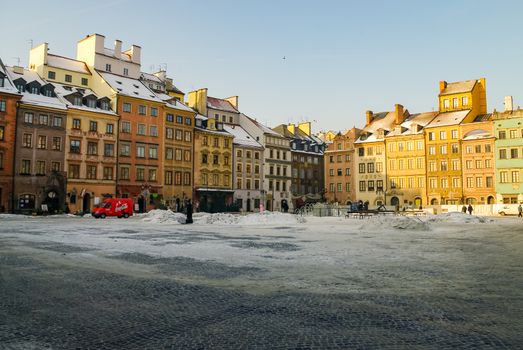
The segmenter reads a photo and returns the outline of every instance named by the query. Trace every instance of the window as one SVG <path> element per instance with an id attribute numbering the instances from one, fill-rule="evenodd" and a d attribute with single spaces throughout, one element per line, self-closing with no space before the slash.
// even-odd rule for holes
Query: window
<path id="1" fill-rule="evenodd" d="M 441 178 L 441 188 L 446 189 L 444 188 L 448 188 L 448 179 L 446 178 Z"/>
<path id="2" fill-rule="evenodd" d="M 126 143 L 120 143 L 120 155 L 123 156 L 130 156 L 130 144 Z"/>
<path id="3" fill-rule="evenodd" d="M 5 128 L 4 126 L 0 126 L 0 140 L 3 141 L 5 137 Z"/>
<path id="4" fill-rule="evenodd" d="M 158 151 L 157 147 L 150 146 L 149 149 L 149 158 L 152 159 L 157 159 L 158 157 Z"/>
<path id="5" fill-rule="evenodd" d="M 472 169 L 472 160 L 467 160 L 466 163 L 466 169 Z"/>
<path id="6" fill-rule="evenodd" d="M 176 119 L 176 123 L 181 124 L 183 124 L 183 118 L 182 116 L 178 116 L 177 114 Z"/>
<path id="7" fill-rule="evenodd" d="M 149 181 L 157 181 L 157 170 L 155 169 L 149 169 L 149 178 L 148 176 Z"/>
<path id="8" fill-rule="evenodd" d="M 452 187 L 455 188 L 460 188 L 461 186 L 461 180 L 462 179 L 456 177 L 452 178 Z"/>
<path id="9" fill-rule="evenodd" d="M 114 155 L 114 144 L 110 143 L 105 143 L 104 146 L 104 156 L 109 157 L 113 157 Z"/>
<path id="10" fill-rule="evenodd" d="M 113 167 L 104 167 L 103 170 L 103 179 L 106 180 L 112 180 L 113 178 Z"/>
<path id="11" fill-rule="evenodd" d="M 429 161 L 429 171 L 433 172 L 437 171 L 436 166 L 436 162 L 434 161 Z"/>
<path id="12" fill-rule="evenodd" d="M 419 157 L 419 158 L 416 159 L 416 168 L 419 169 L 423 169 L 424 167 L 424 158 Z"/>
<path id="13" fill-rule="evenodd" d="M 429 155 L 435 155 L 436 153 L 436 149 L 435 145 L 430 145 L 429 148 Z"/>
<path id="14" fill-rule="evenodd" d="M 441 155 L 447 154 L 447 145 L 441 145 L 440 148 L 440 154 L 443 154 Z"/>
<path id="15" fill-rule="evenodd" d="M 73 179 L 77 179 L 80 178 L 80 165 L 78 164 L 69 164 L 68 169 L 68 177 Z"/>
<path id="16" fill-rule="evenodd" d="M 44 125 L 48 125 L 49 123 L 49 119 L 48 115 L 44 114 L 40 114 L 39 117 L 39 124 Z"/>
<path id="17" fill-rule="evenodd" d="M 508 171 L 500 171 L 500 183 L 508 183 Z"/>
<path id="18" fill-rule="evenodd" d="M 151 125 L 150 128 L 150 136 L 157 137 L 158 135 L 158 131 L 157 126 L 153 125 Z"/>
<path id="19" fill-rule="evenodd" d="M 151 116 L 156 117 L 158 116 L 158 108 L 156 107 L 152 107 L 150 108 L 151 114 Z"/>
<path id="20" fill-rule="evenodd" d="M 144 124 L 138 124 L 137 133 L 139 135 L 145 135 L 146 133 L 146 125 Z"/>
<path id="21" fill-rule="evenodd" d="M 459 145 L 457 143 L 453 143 L 451 146 L 451 150 L 452 154 L 456 154 L 459 153 Z"/>
<path id="22" fill-rule="evenodd" d="M 166 128 L 166 138 L 169 139 L 173 139 L 174 137 L 174 129 L 172 128 Z"/>
<path id="23" fill-rule="evenodd" d="M 499 131 L 498 136 L 499 139 L 506 139 L 506 131 Z"/>
<path id="24" fill-rule="evenodd" d="M 329 192 L 333 193 L 334 191 L 334 183 L 330 183 L 329 186 Z"/>
<path id="25" fill-rule="evenodd" d="M 359 184 L 359 191 L 361 192 L 365 192 L 366 190 L 366 181 L 360 181 Z"/>
<path id="26" fill-rule="evenodd" d="M 458 130 L 455 130 L 455 129 L 451 131 L 451 138 L 454 139 L 458 139 Z"/>
<path id="27" fill-rule="evenodd" d="M 33 113 L 29 113 L 27 112 L 25 113 L 24 114 L 24 123 L 28 123 L 32 124 L 34 119 L 34 117 Z"/>
<path id="28" fill-rule="evenodd" d="M 98 123 L 95 121 L 90 121 L 89 127 L 89 131 L 92 132 L 97 132 L 97 127 Z"/>
<path id="29" fill-rule="evenodd" d="M 172 185 L 173 183 L 173 172 L 171 171 L 166 171 L 165 174 L 165 184 L 168 185 Z"/>
<path id="30" fill-rule="evenodd" d="M 374 173 L 374 163 L 368 163 L 367 166 L 367 172 L 370 173 Z M 341 174 L 341 170 L 340 168 L 340 172 Z M 340 173 L 339 175 L 341 175 Z"/>
<path id="31" fill-rule="evenodd" d="M 207 164 L 208 162 L 208 155 L 206 154 L 202 154 L 202 164 Z"/>
<path id="32" fill-rule="evenodd" d="M 72 76 L 68 74 L 65 74 L 65 82 L 71 83 L 72 81 Z"/>
<path id="33" fill-rule="evenodd" d="M 473 188 L 473 177 L 467 177 L 466 180 L 466 184 L 467 188 Z"/>
<path id="34" fill-rule="evenodd" d="M 214 147 L 218 147 L 219 146 L 219 142 L 218 138 L 214 137 L 216 138 L 213 138 L 213 145 Z"/>
<path id="35" fill-rule="evenodd" d="M 185 150 L 184 153 L 184 161 L 186 162 L 190 162 L 192 157 L 191 156 L 191 151 L 189 150 Z M 226 156 L 225 158 L 227 158 Z"/>
<path id="36" fill-rule="evenodd" d="M 36 175 L 45 175 L 46 171 L 45 170 L 45 165 L 46 165 L 45 161 L 40 161 L 40 160 L 36 162 Z"/>
<path id="37" fill-rule="evenodd" d="M 75 129 L 80 129 L 81 127 L 81 120 L 79 119 L 73 119 L 72 124 L 72 128 Z"/>
<path id="38" fill-rule="evenodd" d="M 106 64 L 105 66 L 105 70 L 108 72 L 111 72 L 111 64 Z"/>
<path id="39" fill-rule="evenodd" d="M 509 133 L 509 137 L 512 139 L 519 137 L 518 136 L 517 130 L 510 130 Z"/>
<path id="40" fill-rule="evenodd" d="M 47 136 L 41 135 L 39 135 L 38 138 L 37 148 L 40 149 L 46 149 L 47 147 Z"/>
<path id="41" fill-rule="evenodd" d="M 213 164 L 215 165 L 219 165 L 219 156 L 217 155 L 213 155 Z"/>
<path id="42" fill-rule="evenodd" d="M 86 78 L 81 78 L 81 85 L 86 86 L 88 85 L 88 79 Z"/>
<path id="43" fill-rule="evenodd" d="M 32 134 L 24 134 L 23 137 L 23 147 L 28 148 L 32 148 Z"/>
<path id="44" fill-rule="evenodd" d="M 516 148 L 512 148 L 514 149 L 510 149 L 511 154 L 511 158 L 514 159 L 514 158 L 518 158 L 518 149 Z"/>
<path id="45" fill-rule="evenodd" d="M 121 129 L 122 133 L 130 133 L 131 131 L 131 126 L 130 122 L 126 121 L 122 121 L 121 124 Z"/>
<path id="46" fill-rule="evenodd" d="M 359 173 L 365 173 L 365 163 L 360 163 L 359 166 Z"/>
<path id="47" fill-rule="evenodd" d="M 48 71 L 48 79 L 56 79 L 56 73 L 53 71 Z"/>
<path id="48" fill-rule="evenodd" d="M 175 132 L 175 139 L 181 141 L 183 138 L 183 131 L 178 129 L 176 129 Z"/>
<path id="49" fill-rule="evenodd" d="M 435 140 L 435 136 L 434 132 L 429 132 L 428 135 L 429 141 L 433 141 Z"/>
<path id="50" fill-rule="evenodd" d="M 129 74 L 128 68 L 123 68 L 123 74 L 124 76 L 128 76 Z"/>
<path id="51" fill-rule="evenodd" d="M 500 149 L 499 152 L 499 158 L 502 159 L 507 159 L 507 150 L 505 149 Z"/>
<path id="52" fill-rule="evenodd" d="M 491 151 L 491 145 L 489 144 L 485 144 L 485 153 L 490 153 Z"/>
<path id="53" fill-rule="evenodd" d="M 337 176 L 342 176 L 343 172 L 342 173 L 342 169 L 337 169 Z M 369 164 L 370 166 L 370 163 Z"/>
<path id="54" fill-rule="evenodd" d="M 350 176 L 350 168 L 345 168 L 345 176 Z"/>
<path id="55" fill-rule="evenodd" d="M 517 183 L 521 182 L 519 180 L 519 170 L 515 170 L 517 171 L 512 171 L 511 174 L 512 183 Z"/>
<path id="56" fill-rule="evenodd" d="M 145 146 L 141 145 L 137 145 L 136 150 L 136 157 L 139 158 L 145 158 Z"/>
<path id="57" fill-rule="evenodd" d="M 77 106 L 82 106 L 82 98 L 78 96 L 75 96 L 73 99 L 73 104 Z"/>
<path id="58" fill-rule="evenodd" d="M 329 176 L 332 176 L 330 177 L 334 176 L 334 169 L 329 169 Z M 270 169 L 274 169 L 272 167 L 272 165 Z"/>
<path id="59" fill-rule="evenodd" d="M 60 162 L 53 162 L 55 161 L 51 162 L 51 170 L 54 171 L 61 171 L 61 166 Z"/>
<path id="60" fill-rule="evenodd" d="M 131 113 L 130 112 L 132 111 L 131 104 L 129 103 L 123 103 L 123 112 Z"/>
<path id="61" fill-rule="evenodd" d="M 486 159 L 485 162 L 485 168 L 490 168 L 492 167 L 491 163 L 491 159 Z"/>
<path id="62" fill-rule="evenodd" d="M 87 165 L 86 171 L 87 169 L 87 173 L 86 175 L 87 179 L 89 179 L 93 180 L 97 178 L 97 166 L 95 165 Z"/>
<path id="63" fill-rule="evenodd" d="M 481 160 L 477 160 L 476 159 L 475 164 L 476 169 L 481 169 L 482 167 L 482 162 Z"/>
<path id="64" fill-rule="evenodd" d="M 361 148 L 358 148 L 358 155 L 361 157 L 363 157 L 365 152 L 365 149 L 363 147 L 359 147 Z"/>
<path id="65" fill-rule="evenodd" d="M 481 153 L 481 145 L 476 145 L 475 148 L 475 153 Z"/>
<path id="66" fill-rule="evenodd" d="M 202 146 L 207 146 L 208 144 L 208 137 L 206 136 L 205 135 L 202 139 Z"/>
<path id="67" fill-rule="evenodd" d="M 492 188 L 493 186 L 493 177 L 489 176 L 487 176 L 486 179 L 486 187 L 488 188 Z"/>
<path id="68" fill-rule="evenodd" d="M 139 181 L 144 181 L 145 177 L 145 169 L 143 168 L 136 168 L 136 180 Z"/>
<path id="69" fill-rule="evenodd" d="M 63 121 L 62 117 L 54 116 L 53 119 L 53 126 L 56 127 L 62 127 L 63 123 Z"/>
<path id="70" fill-rule="evenodd" d="M 462 107 L 466 107 L 468 104 L 468 97 L 462 97 Z"/>
<path id="71" fill-rule="evenodd" d="M 375 181 L 371 180 L 369 181 L 368 182 L 368 190 L 369 192 L 374 191 L 374 182 Z M 340 186 L 340 191 L 338 192 L 341 192 L 341 184 L 339 184 Z"/>
<path id="72" fill-rule="evenodd" d="M 105 100 L 104 100 L 100 102 L 101 109 L 105 110 L 109 110 L 109 102 Z"/>
<path id="73" fill-rule="evenodd" d="M 429 187 L 432 189 L 436 189 L 437 187 L 437 179 L 435 178 L 430 178 L 429 181 Z"/>
<path id="74" fill-rule="evenodd" d="M 129 175 L 129 168 L 127 167 L 122 167 L 121 166 L 119 175 L 121 180 L 129 180 L 130 176 Z"/>
<path id="75" fill-rule="evenodd" d="M 174 158 L 174 152 L 173 148 L 169 147 L 167 149 L 166 147 L 165 158 L 168 160 L 173 160 Z"/>
<path id="76" fill-rule="evenodd" d="M 453 159 L 452 162 L 452 170 L 455 171 L 459 171 L 460 169 L 460 160 L 458 159 Z"/>
<path id="77" fill-rule="evenodd" d="M 166 114 L 166 121 L 169 122 L 173 122 L 174 120 L 174 115 L 172 114 L 168 114 L 170 113 Z"/>
<path id="78" fill-rule="evenodd" d="M 113 134 L 114 132 L 114 124 L 112 124 L 108 123 L 107 125 L 106 123 L 106 134 Z"/>
<path id="79" fill-rule="evenodd" d="M 148 108 L 144 105 L 139 105 L 138 108 L 138 114 L 141 115 L 146 115 L 146 108 Z"/>
<path id="80" fill-rule="evenodd" d="M 192 122 L 190 117 L 186 117 L 185 120 L 185 124 L 189 126 L 192 125 Z"/>
<path id="81" fill-rule="evenodd" d="M 446 140 L 446 131 L 440 131 L 440 140 Z"/>
<path id="82" fill-rule="evenodd" d="M 259 152 L 255 152 L 254 154 L 254 158 L 258 160 L 259 158 Z"/>
<path id="83" fill-rule="evenodd" d="M 0 112 L 5 112 L 6 110 L 6 101 L 2 100 L 0 100 Z"/>
<path id="84" fill-rule="evenodd" d="M 448 99 L 444 99 L 443 102 L 444 109 L 445 108 L 449 108 L 450 106 L 449 100 Z"/>
<path id="85" fill-rule="evenodd" d="M 452 100 L 453 104 L 453 108 L 458 108 L 458 98 L 453 98 Z"/>
<path id="86" fill-rule="evenodd" d="M 191 142 L 192 136 L 191 132 L 189 131 L 185 131 L 184 134 L 186 143 L 187 142 Z"/>
<path id="87" fill-rule="evenodd" d="M 476 177 L 476 188 L 482 188 L 483 186 L 482 179 L 483 181 L 482 177 Z"/>
<path id="88" fill-rule="evenodd" d="M 98 143 L 96 142 L 88 142 L 87 147 L 87 154 L 90 155 L 97 155 L 98 153 L 97 148 L 98 150 Z"/>

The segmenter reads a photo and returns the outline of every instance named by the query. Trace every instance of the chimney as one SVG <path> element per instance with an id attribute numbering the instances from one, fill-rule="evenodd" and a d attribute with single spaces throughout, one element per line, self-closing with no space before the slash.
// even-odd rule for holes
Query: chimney
<path id="1" fill-rule="evenodd" d="M 238 96 L 233 96 L 231 97 L 225 98 L 225 100 L 229 102 L 237 109 L 238 109 Z"/>
<path id="2" fill-rule="evenodd" d="M 366 112 L 366 126 L 370 125 L 372 123 L 373 119 L 373 112 L 369 110 L 367 111 Z"/>
<path id="3" fill-rule="evenodd" d="M 445 90 L 447 86 L 447 82 L 445 81 L 440 81 L 440 93 L 444 90 Z"/>
<path id="4" fill-rule="evenodd" d="M 395 123 L 396 125 L 400 125 L 404 120 L 404 109 L 403 105 L 399 104 L 395 104 Z"/>
<path id="5" fill-rule="evenodd" d="M 24 68 L 20 66 L 13 66 L 13 72 L 19 74 L 24 74 Z"/>
<path id="6" fill-rule="evenodd" d="M 507 96 L 504 98 L 505 112 L 512 111 L 513 111 L 513 97 L 511 96 Z"/>
<path id="7" fill-rule="evenodd" d="M 295 134 L 295 130 L 296 126 L 293 124 L 288 124 L 287 126 L 287 130 L 294 135 Z"/>
<path id="8" fill-rule="evenodd" d="M 128 52 L 131 57 L 131 61 L 134 63 L 141 64 L 141 47 L 136 45 L 132 45 Z"/>
<path id="9" fill-rule="evenodd" d="M 114 45 L 114 56 L 119 59 L 121 58 L 122 42 L 119 40 L 115 40 Z"/>
<path id="10" fill-rule="evenodd" d="M 163 82 L 165 82 L 167 78 L 166 73 L 166 71 L 165 70 L 161 70 L 153 74 L 157 77 Z"/>
<path id="11" fill-rule="evenodd" d="M 311 122 L 303 122 L 298 124 L 298 129 L 300 130 L 308 136 L 312 135 L 311 134 Z"/>

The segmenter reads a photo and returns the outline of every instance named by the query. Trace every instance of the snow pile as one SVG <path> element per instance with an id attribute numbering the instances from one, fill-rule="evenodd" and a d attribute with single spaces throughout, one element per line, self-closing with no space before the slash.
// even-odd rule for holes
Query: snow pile
<path id="1" fill-rule="evenodd" d="M 145 222 L 154 223 L 159 223 L 180 224 L 185 224 L 186 220 L 186 216 L 180 213 L 176 213 L 170 210 L 164 210 L 156 209 L 142 215 L 140 215 L 141 221 Z"/>
<path id="2" fill-rule="evenodd" d="M 427 231 L 431 230 L 430 229 L 429 225 L 415 217 L 397 216 L 375 215 L 366 220 L 364 224 L 360 226 L 360 229 L 364 231 L 382 231 L 388 228 L 400 230 Z"/>
<path id="3" fill-rule="evenodd" d="M 454 223 L 458 224 L 477 223 L 485 223 L 493 221 L 483 216 L 470 215 L 460 212 L 450 212 L 431 216 L 426 219 L 426 223 Z"/>
<path id="4" fill-rule="evenodd" d="M 202 213 L 195 215 L 194 219 L 196 223 L 200 224 L 223 225 L 252 225 L 250 226 L 259 225 L 289 225 L 306 222 L 303 217 L 290 214 L 285 214 L 277 212 L 270 212 L 266 211 L 262 213 L 256 213 L 240 216 L 226 213 L 206 214 Z"/>
<path id="5" fill-rule="evenodd" d="M 239 217 L 238 222 L 239 225 L 291 225 L 299 223 L 303 223 L 307 220 L 301 216 L 290 214 L 286 214 L 278 212 L 272 212 L 266 211 L 262 213 L 257 213 Z"/>

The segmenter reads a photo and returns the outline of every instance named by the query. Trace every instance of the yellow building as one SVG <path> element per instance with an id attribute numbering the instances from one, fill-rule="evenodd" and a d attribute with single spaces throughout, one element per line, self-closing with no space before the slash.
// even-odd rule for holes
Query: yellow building
<path id="1" fill-rule="evenodd" d="M 485 114 L 487 109 L 486 101 L 485 78 L 481 79 L 450 83 L 444 81 L 440 82 L 439 106 L 440 112 L 426 127 L 425 139 L 426 145 L 427 177 L 427 191 L 428 201 L 431 205 L 464 203 L 462 177 L 462 147 L 461 142 L 462 138 L 460 124 L 472 122 L 478 115 Z"/>
<path id="2" fill-rule="evenodd" d="M 159 97 L 166 102 L 165 110 L 164 155 L 164 165 L 163 192 L 165 203 L 173 208 L 178 204 L 182 204 L 184 200 L 193 198 L 193 143 L 195 119 L 196 113 L 191 109 L 169 95 L 159 93 Z"/>
<path id="3" fill-rule="evenodd" d="M 414 114 L 410 114 L 396 114 L 404 116 L 404 120 L 397 120 L 396 126 L 385 136 L 387 161 L 387 176 L 389 184 L 389 195 L 398 199 L 396 202 L 401 206 L 418 208 L 427 205 L 425 152 L 425 144 L 424 127 L 433 120 L 437 113 L 433 112 Z"/>
<path id="4" fill-rule="evenodd" d="M 194 203 L 195 209 L 199 211 L 216 212 L 228 211 L 232 206 L 234 193 L 232 185 L 233 164 L 232 157 L 234 136 L 224 130 L 222 122 L 218 122 L 213 118 L 209 118 L 198 115 L 195 122 L 194 158 Z"/>

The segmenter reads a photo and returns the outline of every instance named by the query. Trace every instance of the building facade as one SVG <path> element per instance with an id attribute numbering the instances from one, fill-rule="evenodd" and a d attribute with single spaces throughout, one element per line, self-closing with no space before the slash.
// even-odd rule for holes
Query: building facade
<path id="1" fill-rule="evenodd" d="M 341 203 L 346 205 L 351 204 L 356 200 L 355 181 L 354 170 L 355 172 L 354 159 L 354 142 L 359 137 L 361 130 L 356 128 L 352 128 L 344 133 L 338 133 L 327 146 L 324 155 L 325 198 L 328 203 Z"/>

